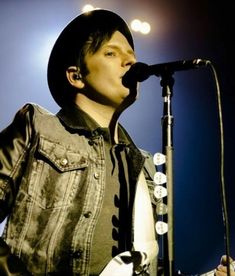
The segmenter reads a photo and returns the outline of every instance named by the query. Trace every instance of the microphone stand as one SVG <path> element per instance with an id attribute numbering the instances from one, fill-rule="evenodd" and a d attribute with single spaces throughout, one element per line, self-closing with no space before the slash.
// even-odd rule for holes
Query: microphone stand
<path id="1" fill-rule="evenodd" d="M 174 233 L 173 194 L 173 143 L 172 139 L 173 135 L 173 120 L 171 104 L 172 91 L 174 80 L 172 76 L 173 72 L 167 69 L 161 74 L 159 74 L 161 78 L 160 84 L 162 87 L 162 96 L 164 101 L 162 123 L 162 147 L 163 153 L 166 157 L 166 161 L 163 169 L 165 172 L 167 179 L 166 185 L 167 191 L 167 196 L 163 200 L 167 206 L 167 214 L 163 215 L 163 219 L 168 225 L 168 232 L 163 237 L 164 268 L 164 275 L 174 276 Z"/>

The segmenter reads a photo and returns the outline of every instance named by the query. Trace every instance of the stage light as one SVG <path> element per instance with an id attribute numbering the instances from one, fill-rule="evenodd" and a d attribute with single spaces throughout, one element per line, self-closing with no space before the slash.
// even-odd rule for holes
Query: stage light
<path id="1" fill-rule="evenodd" d="M 144 34 L 148 34 L 150 32 L 151 28 L 150 24 L 147 22 L 143 22 L 141 26 L 141 28 L 140 32 Z"/>
<path id="2" fill-rule="evenodd" d="M 147 22 L 142 22 L 142 21 L 138 19 L 134 19 L 131 23 L 130 25 L 132 30 L 136 32 L 139 32 L 143 34 L 148 34 L 150 32 L 151 28 L 150 24 Z"/>
<path id="3" fill-rule="evenodd" d="M 141 30 L 141 26 L 142 24 L 140 20 L 139 19 L 135 19 L 131 22 L 131 26 L 132 30 L 137 32 Z"/>
<path id="4" fill-rule="evenodd" d="M 95 9 L 95 7 L 89 4 L 88 4 L 86 5 L 82 8 L 83 13 L 84 12 L 88 12 L 91 11 Z"/>

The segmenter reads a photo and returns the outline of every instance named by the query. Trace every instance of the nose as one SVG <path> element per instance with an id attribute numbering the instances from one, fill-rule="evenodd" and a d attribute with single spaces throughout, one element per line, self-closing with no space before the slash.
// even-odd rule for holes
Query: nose
<path id="1" fill-rule="evenodd" d="M 132 54 L 126 54 L 123 59 L 123 61 L 122 65 L 125 67 L 132 67 L 130 66 L 134 64 L 135 62 L 136 64 L 136 59 L 134 55 Z"/>

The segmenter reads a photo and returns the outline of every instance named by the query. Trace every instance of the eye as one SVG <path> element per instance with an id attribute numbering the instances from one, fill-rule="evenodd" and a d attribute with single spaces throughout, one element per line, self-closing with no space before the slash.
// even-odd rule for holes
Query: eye
<path id="1" fill-rule="evenodd" d="M 114 51 L 107 51 L 106 53 L 105 51 L 105 56 L 111 57 L 116 56 L 116 52 Z"/>

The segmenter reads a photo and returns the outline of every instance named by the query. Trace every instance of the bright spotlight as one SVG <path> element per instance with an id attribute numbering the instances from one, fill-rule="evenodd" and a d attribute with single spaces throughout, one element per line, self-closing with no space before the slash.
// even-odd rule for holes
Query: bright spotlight
<path id="1" fill-rule="evenodd" d="M 151 28 L 150 24 L 147 22 L 143 22 L 141 26 L 141 28 L 140 32 L 144 34 L 148 34 L 150 32 Z"/>
<path id="2" fill-rule="evenodd" d="M 142 24 L 140 20 L 139 19 L 135 19 L 131 22 L 131 26 L 132 30 L 137 32 L 141 30 L 141 26 Z"/>
<path id="3" fill-rule="evenodd" d="M 139 32 L 143 34 L 148 34 L 150 32 L 151 28 L 150 24 L 147 22 L 142 22 L 142 21 L 138 19 L 134 19 L 131 23 L 130 25 L 132 30 L 136 32 Z"/>
<path id="4" fill-rule="evenodd" d="M 89 12 L 95 9 L 94 6 L 93 6 L 89 4 L 88 4 L 86 5 L 82 8 L 83 13 L 84 12 Z"/>

